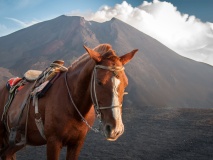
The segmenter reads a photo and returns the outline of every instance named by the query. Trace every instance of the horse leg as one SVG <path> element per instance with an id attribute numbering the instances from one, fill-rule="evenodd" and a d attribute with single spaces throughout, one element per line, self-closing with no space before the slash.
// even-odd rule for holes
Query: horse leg
<path id="1" fill-rule="evenodd" d="M 80 141 L 77 141 L 79 142 L 75 144 L 71 144 L 67 146 L 67 149 L 66 160 L 78 160 L 78 157 L 79 155 L 84 142 L 84 139 Z"/>
<path id="2" fill-rule="evenodd" d="M 13 156 L 4 156 L 3 159 L 0 158 L 0 160 L 12 160 L 16 160 L 16 154 L 11 155 Z"/>
<path id="3" fill-rule="evenodd" d="M 62 142 L 58 140 L 56 139 L 58 138 L 53 137 L 52 138 L 48 138 L 47 143 L 47 160 L 58 160 L 60 155 L 60 152 L 62 148 Z"/>
<path id="4" fill-rule="evenodd" d="M 3 160 L 1 158 L 6 149 L 5 147 L 8 145 L 6 145 L 5 136 L 5 129 L 3 124 L 0 120 L 0 160 Z"/>
<path id="5" fill-rule="evenodd" d="M 0 127 L 0 151 L 3 149 L 4 145 L 4 138 L 3 140 L 4 136 L 4 132 L 3 127 Z"/>
<path id="6" fill-rule="evenodd" d="M 16 154 L 15 154 L 18 150 L 22 149 L 25 145 L 22 145 L 18 146 L 8 146 L 6 150 L 4 151 L 2 155 L 1 154 L 2 158 L 1 156 L 2 159 L 3 160 L 16 160 Z"/>

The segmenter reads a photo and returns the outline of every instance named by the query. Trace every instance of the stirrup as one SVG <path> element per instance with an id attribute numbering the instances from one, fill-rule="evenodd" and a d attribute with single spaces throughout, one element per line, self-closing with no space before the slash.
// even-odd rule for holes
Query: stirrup
<path id="1" fill-rule="evenodd" d="M 27 145 L 26 144 L 26 139 L 24 135 L 22 133 L 21 136 L 21 141 L 15 144 L 17 146 Z"/>
<path id="2" fill-rule="evenodd" d="M 16 141 L 17 131 L 17 127 L 15 127 L 11 128 L 11 129 L 9 137 L 9 145 L 14 146 L 14 145 L 17 146 L 25 145 L 26 143 L 26 139 L 24 135 L 22 134 L 21 133 L 21 138 L 20 142 L 17 143 Z"/>
<path id="3" fill-rule="evenodd" d="M 16 141 L 17 129 L 18 128 L 15 127 L 11 128 L 11 129 L 9 137 L 9 145 L 15 145 L 16 142 L 14 141 Z"/>

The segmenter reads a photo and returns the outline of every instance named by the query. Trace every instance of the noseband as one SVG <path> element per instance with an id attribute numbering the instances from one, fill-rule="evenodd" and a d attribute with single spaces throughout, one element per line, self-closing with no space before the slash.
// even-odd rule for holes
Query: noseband
<path id="1" fill-rule="evenodd" d="M 96 69 L 102 69 L 107 70 L 113 72 L 115 77 L 119 76 L 118 75 L 118 72 L 124 70 L 124 67 L 122 66 L 111 66 L 95 65 L 92 76 L 91 81 L 91 87 L 90 89 L 91 97 L 94 107 L 96 114 L 99 119 L 100 124 L 102 124 L 101 118 L 101 114 L 100 110 L 109 109 L 118 107 L 122 107 L 122 104 L 115 106 L 111 106 L 103 107 L 99 106 L 97 97 L 96 92 L 95 84 L 96 82 L 96 78 L 97 73 Z M 75 104 L 71 95 L 71 93 L 68 86 L 67 79 L 67 71 L 65 74 L 65 82 L 69 96 L 70 99 L 74 107 L 78 113 L 82 120 L 89 128 L 95 132 L 100 132 L 100 129 L 94 128 L 91 126 L 89 124 L 85 118 L 82 115 Z M 94 98 L 93 96 L 94 94 Z"/>

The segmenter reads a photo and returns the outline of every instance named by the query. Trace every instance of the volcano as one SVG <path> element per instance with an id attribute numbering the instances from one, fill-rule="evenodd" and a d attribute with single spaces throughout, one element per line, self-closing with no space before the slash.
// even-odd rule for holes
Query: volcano
<path id="1" fill-rule="evenodd" d="M 53 61 L 59 59 L 65 60 L 66 66 L 69 66 L 74 60 L 85 52 L 83 45 L 93 48 L 101 43 L 110 43 L 118 55 L 124 54 L 134 49 L 140 50 L 130 63 L 125 66 L 127 75 L 129 78 L 129 85 L 127 89 L 129 93 L 125 101 L 126 105 L 143 106 L 176 107 L 195 108 L 212 108 L 213 104 L 213 67 L 209 65 L 191 60 L 183 57 L 179 55 L 156 40 L 125 23 L 119 20 L 114 18 L 109 21 L 102 23 L 91 21 L 86 21 L 84 18 L 75 16 L 72 17 L 64 15 L 51 20 L 39 23 L 6 36 L 0 38 L 0 63 L 2 68 L 7 72 L 8 76 L 15 75 L 22 76 L 25 71 L 29 69 L 36 69 L 43 70 Z M 1 74 L 2 83 L 7 79 Z"/>

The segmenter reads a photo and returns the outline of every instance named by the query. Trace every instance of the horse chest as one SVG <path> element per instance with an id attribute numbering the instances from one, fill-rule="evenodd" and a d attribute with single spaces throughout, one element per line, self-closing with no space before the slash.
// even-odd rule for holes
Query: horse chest
<path id="1" fill-rule="evenodd" d="M 69 125 L 65 126 L 65 127 L 62 132 L 59 133 L 61 138 L 64 140 L 62 140 L 64 145 L 66 145 L 70 143 L 73 143 L 82 139 L 84 139 L 84 137 L 85 137 L 88 130 L 86 126 L 79 125 L 73 124 L 74 125 Z"/>

